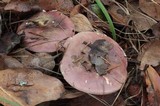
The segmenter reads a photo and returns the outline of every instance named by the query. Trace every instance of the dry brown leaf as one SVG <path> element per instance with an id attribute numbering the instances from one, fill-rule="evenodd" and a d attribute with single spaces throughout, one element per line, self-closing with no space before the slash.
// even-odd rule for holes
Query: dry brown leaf
<path id="1" fill-rule="evenodd" d="M 159 4 L 160 4 L 160 0 L 152 0 L 154 3 Z"/>
<path id="2" fill-rule="evenodd" d="M 160 81 L 160 77 L 156 71 L 153 67 L 149 66 L 147 69 L 146 73 L 146 77 L 144 78 L 146 78 L 147 90 L 148 94 L 148 98 L 150 106 L 160 106 L 157 104 L 160 104 L 160 83 L 159 85 Z"/>
<path id="3" fill-rule="evenodd" d="M 21 1 L 17 0 L 19 1 L 12 1 L 5 6 L 4 9 L 5 10 L 11 10 L 21 12 L 27 12 L 31 10 L 32 8 L 32 6 L 31 6 L 29 1 Z"/>
<path id="4" fill-rule="evenodd" d="M 4 3 L 8 3 L 12 0 L 2 0 L 0 1 Z"/>
<path id="5" fill-rule="evenodd" d="M 152 66 L 150 66 L 147 68 L 146 75 L 148 77 L 146 82 L 148 86 L 151 86 L 151 84 L 152 84 L 155 91 L 157 91 L 160 92 L 160 84 L 159 83 L 160 83 L 160 77 L 159 75 L 156 71 Z M 149 80 L 151 80 L 149 81 Z M 150 81 L 152 81 L 150 82 Z M 147 75 L 148 75 L 148 76 Z M 160 95 L 159 96 L 160 96 Z"/>
<path id="6" fill-rule="evenodd" d="M 142 71 L 144 69 L 145 65 L 150 65 L 155 66 L 159 65 L 160 61 L 160 48 L 159 44 L 160 46 L 160 41 L 159 40 L 155 40 L 157 41 L 154 41 L 150 43 L 144 44 L 148 47 L 143 46 L 143 48 L 145 48 L 144 52 L 143 50 L 141 54 L 139 54 L 139 60 L 141 61 L 140 68 Z"/>
<path id="7" fill-rule="evenodd" d="M 42 9 L 47 10 L 59 10 L 59 9 L 62 5 L 64 2 L 64 0 L 29 0 L 34 2 L 31 3 L 39 5 Z"/>
<path id="8" fill-rule="evenodd" d="M 157 0 L 158 2 L 155 1 L 154 3 L 152 0 L 151 1 L 145 0 L 139 0 L 139 6 L 142 11 L 147 14 L 153 18 L 157 20 L 160 20 L 160 4 L 157 3 L 160 2 L 159 0 Z"/>
<path id="9" fill-rule="evenodd" d="M 148 30 L 150 27 L 151 29 L 151 26 L 157 23 L 157 22 L 150 18 L 144 14 L 142 12 L 138 11 L 130 5 L 129 7 L 130 15 L 131 13 L 130 17 L 133 22 L 135 26 L 139 31 Z"/>
<path id="10" fill-rule="evenodd" d="M 42 67 L 42 68 L 52 70 L 55 66 L 55 61 L 54 60 L 56 56 L 55 57 L 49 54 L 45 53 L 38 53 L 32 54 L 28 52 L 25 52 L 25 54 L 22 54 L 22 56 L 20 58 L 21 61 L 24 66 L 29 67 L 33 67 L 37 68 Z"/>
<path id="11" fill-rule="evenodd" d="M 0 70 L 4 70 L 5 68 L 4 58 L 1 56 L 0 57 Z"/>
<path id="12" fill-rule="evenodd" d="M 75 5 L 77 6 L 73 6 L 75 7 L 71 10 L 70 15 L 71 17 L 79 13 L 80 13 L 81 5 Z"/>
<path id="13" fill-rule="evenodd" d="M 69 106 L 112 106 L 107 104 L 112 104 L 115 99 L 116 95 L 116 93 L 113 94 L 107 95 L 97 95 L 99 96 L 95 95 L 97 96 L 93 95 L 88 95 L 86 94 L 80 97 L 73 99 L 70 103 L 69 101 Z M 125 104 L 123 98 L 120 96 L 118 96 L 117 101 L 116 101 L 114 106 L 125 106 Z"/>
<path id="14" fill-rule="evenodd" d="M 8 68 L 23 68 L 24 67 L 22 63 L 21 63 L 16 59 L 10 56 L 6 56 L 2 57 L 4 58 L 5 67 Z"/>
<path id="15" fill-rule="evenodd" d="M 104 5 L 111 5 L 113 2 L 110 0 L 101 0 Z"/>
<path id="16" fill-rule="evenodd" d="M 3 34 L 0 39 L 0 53 L 2 53 L 6 54 L 12 51 L 16 45 L 18 45 L 21 41 L 22 36 L 20 36 L 15 33 L 11 32 L 6 32 L 8 33 Z"/>
<path id="17" fill-rule="evenodd" d="M 160 22 L 159 22 L 155 24 L 151 27 L 151 28 L 153 35 L 154 33 L 155 38 L 159 39 L 160 37 Z"/>
<path id="18" fill-rule="evenodd" d="M 130 15 L 128 15 L 118 6 L 114 4 L 110 6 L 108 10 L 111 15 L 112 16 L 114 20 L 123 25 L 128 25 L 129 21 L 130 21 L 129 16 Z"/>
<path id="19" fill-rule="evenodd" d="M 110 6 L 109 11 L 112 16 L 114 20 L 121 24 L 125 25 L 129 25 L 127 24 L 131 21 L 133 21 L 135 28 L 136 29 L 140 30 L 138 31 L 148 30 L 153 25 L 157 22 L 152 19 L 147 17 L 142 13 L 136 9 L 137 7 L 137 5 L 129 5 L 127 9 L 128 9 L 129 13 L 126 12 L 126 13 L 118 6 L 114 4 Z M 125 8 L 124 9 L 125 11 Z"/>
<path id="20" fill-rule="evenodd" d="M 78 97 L 83 95 L 86 94 L 77 90 L 66 90 L 64 94 L 62 95 L 61 99 L 69 99 Z"/>
<path id="21" fill-rule="evenodd" d="M 65 14 L 69 14 L 73 8 L 74 7 L 73 0 L 64 0 L 64 1 L 58 10 L 64 13 Z"/>
<path id="22" fill-rule="evenodd" d="M 92 25 L 91 24 L 87 18 L 82 14 L 78 13 L 80 14 L 77 14 L 71 17 L 71 19 L 73 22 L 75 26 L 75 31 L 79 32 L 88 31 L 92 31 L 93 29 Z"/>
<path id="23" fill-rule="evenodd" d="M 26 69 L 22 68 L 24 69 L 8 69 L 1 71 L 0 72 L 0 88 L 1 86 L 0 93 L 0 97 L 4 97 L 4 98 L 18 103 L 22 105 L 23 106 L 35 106 L 35 105 L 45 101 L 54 100 L 55 100 L 59 99 L 64 92 L 65 90 L 63 84 L 57 79 L 53 77 L 49 76 L 43 74 L 37 70 Z"/>

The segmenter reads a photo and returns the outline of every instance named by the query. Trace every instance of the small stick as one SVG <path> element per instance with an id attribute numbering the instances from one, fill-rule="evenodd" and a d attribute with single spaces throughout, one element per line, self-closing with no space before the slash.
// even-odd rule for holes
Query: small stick
<path id="1" fill-rule="evenodd" d="M 101 56 L 100 59 L 101 57 L 104 61 L 105 59 L 105 63 L 106 62 L 110 65 L 108 69 L 107 70 L 108 73 L 109 71 L 120 66 L 120 64 L 115 64 L 108 61 L 108 60 Z"/>
<path id="2" fill-rule="evenodd" d="M 106 62 L 109 64 L 111 64 L 108 60 L 101 56 L 99 57 L 101 58 Z"/>
<path id="3" fill-rule="evenodd" d="M 84 56 L 80 56 L 82 57 L 79 57 L 73 61 L 73 63 L 77 63 L 79 61 L 84 58 Z"/>

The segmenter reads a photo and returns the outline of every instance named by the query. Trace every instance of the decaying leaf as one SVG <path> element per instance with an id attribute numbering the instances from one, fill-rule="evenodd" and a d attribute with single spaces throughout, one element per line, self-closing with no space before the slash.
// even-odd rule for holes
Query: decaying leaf
<path id="1" fill-rule="evenodd" d="M 2 32 L 2 18 L 0 13 L 0 36 Z"/>
<path id="2" fill-rule="evenodd" d="M 76 5 L 76 7 L 75 5 L 70 13 L 70 16 L 73 16 L 79 13 L 80 13 L 81 7 L 82 9 L 81 5 Z"/>
<path id="3" fill-rule="evenodd" d="M 42 0 L 11 0 L 13 1 L 9 1 L 9 2 L 5 7 L 4 9 L 7 10 L 11 10 L 21 12 L 27 12 L 33 9 L 44 10 L 60 10 L 62 12 L 63 10 L 63 13 L 69 13 L 73 7 L 73 3 L 72 0 L 44 0 L 46 1 Z"/>
<path id="4" fill-rule="evenodd" d="M 141 31 L 150 29 L 152 25 L 156 24 L 157 22 L 153 19 L 144 14 L 137 9 L 135 9 L 139 7 L 136 5 L 131 6 L 133 5 L 129 5 L 129 10 L 131 14 L 131 17 L 130 17 L 133 22 L 135 27 L 139 30 Z"/>
<path id="5" fill-rule="evenodd" d="M 78 97 L 83 95 L 86 94 L 77 90 L 66 90 L 64 94 L 62 95 L 61 99 L 69 99 Z"/>
<path id="6" fill-rule="evenodd" d="M 131 14 L 131 19 L 133 22 L 136 28 L 140 31 L 149 30 L 147 29 L 152 28 L 150 27 L 156 23 L 157 22 L 145 16 L 141 13 L 133 10 L 131 10 L 132 16 Z"/>
<path id="7" fill-rule="evenodd" d="M 157 22 L 155 21 L 139 11 L 131 5 L 128 6 L 127 10 L 129 11 L 127 12 L 128 11 L 124 11 L 126 8 L 123 9 L 118 6 L 114 4 L 110 7 L 109 11 L 111 14 L 113 18 L 114 19 L 118 22 L 124 25 L 129 25 L 127 24 L 131 21 L 133 21 L 133 23 L 137 30 L 138 29 L 139 31 L 148 30 L 153 25 Z"/>
<path id="8" fill-rule="evenodd" d="M 151 0 L 156 4 L 160 4 L 160 1 L 158 0 Z"/>
<path id="9" fill-rule="evenodd" d="M 71 19 L 73 22 L 75 26 L 75 31 L 79 32 L 88 31 L 92 31 L 93 29 L 92 25 L 91 24 L 87 18 L 82 14 L 78 13 L 80 14 L 77 14 L 71 17 Z"/>
<path id="10" fill-rule="evenodd" d="M 151 27 L 152 32 L 157 39 L 159 39 L 160 37 L 160 22 L 159 22 L 155 24 Z"/>
<path id="11" fill-rule="evenodd" d="M 141 54 L 139 54 L 139 60 L 141 61 L 140 68 L 142 71 L 144 69 L 145 65 L 150 65 L 155 66 L 159 65 L 160 61 L 160 48 L 159 44 L 160 46 L 160 41 L 159 40 L 155 40 L 157 41 L 154 41 L 150 43 L 145 44 L 143 47 L 144 50 L 143 50 Z"/>
<path id="12" fill-rule="evenodd" d="M 145 77 L 147 86 L 148 98 L 150 106 L 159 106 L 160 102 L 160 83 L 159 85 L 160 81 L 160 77 L 156 71 L 155 71 L 153 67 L 149 66 L 146 71 L 146 76 Z"/>
<path id="13" fill-rule="evenodd" d="M 139 6 L 142 11 L 153 18 L 157 20 L 160 20 L 160 4 L 157 4 L 159 3 L 154 0 L 152 1 L 153 0 L 149 1 L 151 0 L 147 1 L 149 0 L 139 0 Z M 160 0 L 156 0 L 158 1 Z M 154 1 L 156 2 L 153 2 Z"/>
<path id="14" fill-rule="evenodd" d="M 77 2 L 73 2 L 76 4 L 73 8 L 70 13 L 70 17 L 71 16 L 75 15 L 82 12 L 79 11 L 81 11 L 83 7 L 80 5 L 84 5 L 84 6 L 88 5 L 88 1 L 86 0 L 81 0 L 80 3 L 80 4 Z"/>
<path id="15" fill-rule="evenodd" d="M 62 5 L 64 2 L 64 0 L 29 0 L 34 2 L 31 3 L 39 5 L 42 9 L 47 10 L 59 10 L 59 9 Z"/>
<path id="16" fill-rule="evenodd" d="M 69 104 L 69 106 L 110 106 L 113 102 L 115 98 L 116 94 L 114 93 L 115 94 L 105 95 L 97 95 L 99 96 L 95 95 L 97 96 L 93 95 L 88 94 L 90 95 L 88 95 L 86 94 L 80 97 L 73 99 Z M 125 106 L 123 98 L 120 96 L 118 96 L 118 100 L 116 102 L 114 106 Z"/>
<path id="17" fill-rule="evenodd" d="M 17 59 L 10 56 L 3 56 L 5 65 L 5 68 L 23 68 L 25 66 L 17 60 Z"/>
<path id="18" fill-rule="evenodd" d="M 69 14 L 73 8 L 74 7 L 73 2 L 73 0 L 64 0 L 64 3 L 63 1 L 62 5 L 59 6 L 58 10 L 64 13 L 65 14 Z M 57 1 L 58 1 L 59 0 L 57 0 Z"/>
<path id="19" fill-rule="evenodd" d="M 102 3 L 105 5 L 109 5 L 113 2 L 110 0 L 102 0 Z"/>
<path id="20" fill-rule="evenodd" d="M 1 62 L 0 66 L 0 70 L 1 70 L 5 69 L 5 65 L 3 56 L 0 56 L 0 64 Z"/>
<path id="21" fill-rule="evenodd" d="M 24 66 L 28 67 L 41 68 L 39 67 L 46 69 L 51 70 L 55 67 L 55 63 L 54 59 L 59 56 L 57 55 L 53 56 L 49 54 L 45 53 L 38 53 L 32 54 L 28 52 L 25 52 L 25 54 L 22 54 L 22 56 L 20 58 L 21 61 Z"/>
<path id="22" fill-rule="evenodd" d="M 3 35 L 2 36 L 0 39 L 0 53 L 9 53 L 16 45 L 20 43 L 22 36 L 20 36 L 12 32 L 9 32 Z"/>
<path id="23" fill-rule="evenodd" d="M 5 6 L 4 9 L 5 10 L 11 10 L 19 12 L 27 12 L 34 8 L 34 6 L 30 4 L 29 0 L 27 1 L 22 1 L 16 0 L 18 1 L 12 1 Z M 37 8 L 38 10 L 38 7 Z"/>
<path id="24" fill-rule="evenodd" d="M 54 100 L 55 100 L 59 99 L 64 92 L 65 90 L 62 83 L 57 79 L 53 77 L 49 76 L 43 74 L 37 70 L 28 69 L 22 68 L 24 69 L 8 69 L 1 71 L 0 72 L 0 88 L 1 86 L 0 93 L 0 97 L 19 103 L 22 106 L 35 106 L 35 105 L 45 101 Z"/>
<path id="25" fill-rule="evenodd" d="M 128 25 L 129 21 L 130 21 L 129 16 L 130 15 L 128 15 L 118 6 L 114 4 L 112 4 L 109 8 L 108 10 L 111 15 L 112 16 L 114 20 L 123 25 Z"/>
<path id="26" fill-rule="evenodd" d="M 12 0 L 0 0 L 5 3 L 8 3 Z"/>

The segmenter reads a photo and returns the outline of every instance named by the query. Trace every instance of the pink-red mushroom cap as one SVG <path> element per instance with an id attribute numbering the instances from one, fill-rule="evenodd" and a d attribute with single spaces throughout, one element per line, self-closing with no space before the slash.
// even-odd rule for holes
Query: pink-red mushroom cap
<path id="1" fill-rule="evenodd" d="M 54 52 L 60 49 L 61 45 L 61 42 L 74 35 L 74 25 L 70 19 L 65 15 L 58 11 L 50 11 L 48 12 L 41 12 L 35 15 L 26 21 L 21 24 L 18 28 L 17 32 L 20 34 L 24 33 L 25 37 L 23 42 L 26 48 L 32 51 L 37 52 Z"/>
<path id="2" fill-rule="evenodd" d="M 103 95 L 113 93 L 119 90 L 123 84 L 124 84 L 127 77 L 127 73 L 126 69 L 127 65 L 127 60 L 125 56 L 125 54 L 121 48 L 115 41 L 103 34 L 98 33 L 94 32 L 81 32 L 70 38 L 65 42 L 66 51 L 61 62 L 60 69 L 64 78 L 70 85 L 79 90 L 84 92 L 92 94 Z M 106 74 L 102 76 L 98 75 L 95 69 L 93 68 L 90 69 L 90 71 L 87 71 L 81 63 L 80 61 L 86 58 L 89 60 L 88 57 L 88 55 L 90 48 L 83 44 L 84 41 L 90 43 L 92 43 L 99 39 L 104 39 L 111 44 L 112 44 L 113 48 L 110 50 L 109 51 L 107 57 L 111 64 L 117 66 L 112 69 Z M 74 58 L 77 57 L 77 59 Z M 86 53 L 81 53 L 84 52 Z"/>

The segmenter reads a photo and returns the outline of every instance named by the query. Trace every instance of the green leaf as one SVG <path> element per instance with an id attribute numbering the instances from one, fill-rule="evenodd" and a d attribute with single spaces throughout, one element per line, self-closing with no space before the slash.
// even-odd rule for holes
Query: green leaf
<path id="1" fill-rule="evenodd" d="M 12 106 L 20 106 L 18 103 L 14 102 L 11 101 L 4 98 L 0 97 L 0 102 L 4 102 L 11 105 Z"/>
<path id="2" fill-rule="evenodd" d="M 109 14 L 100 0 L 95 0 L 97 4 L 102 11 L 106 18 L 109 24 L 110 31 L 112 32 L 112 36 L 115 41 L 117 39 L 116 36 L 115 28 Z"/>

